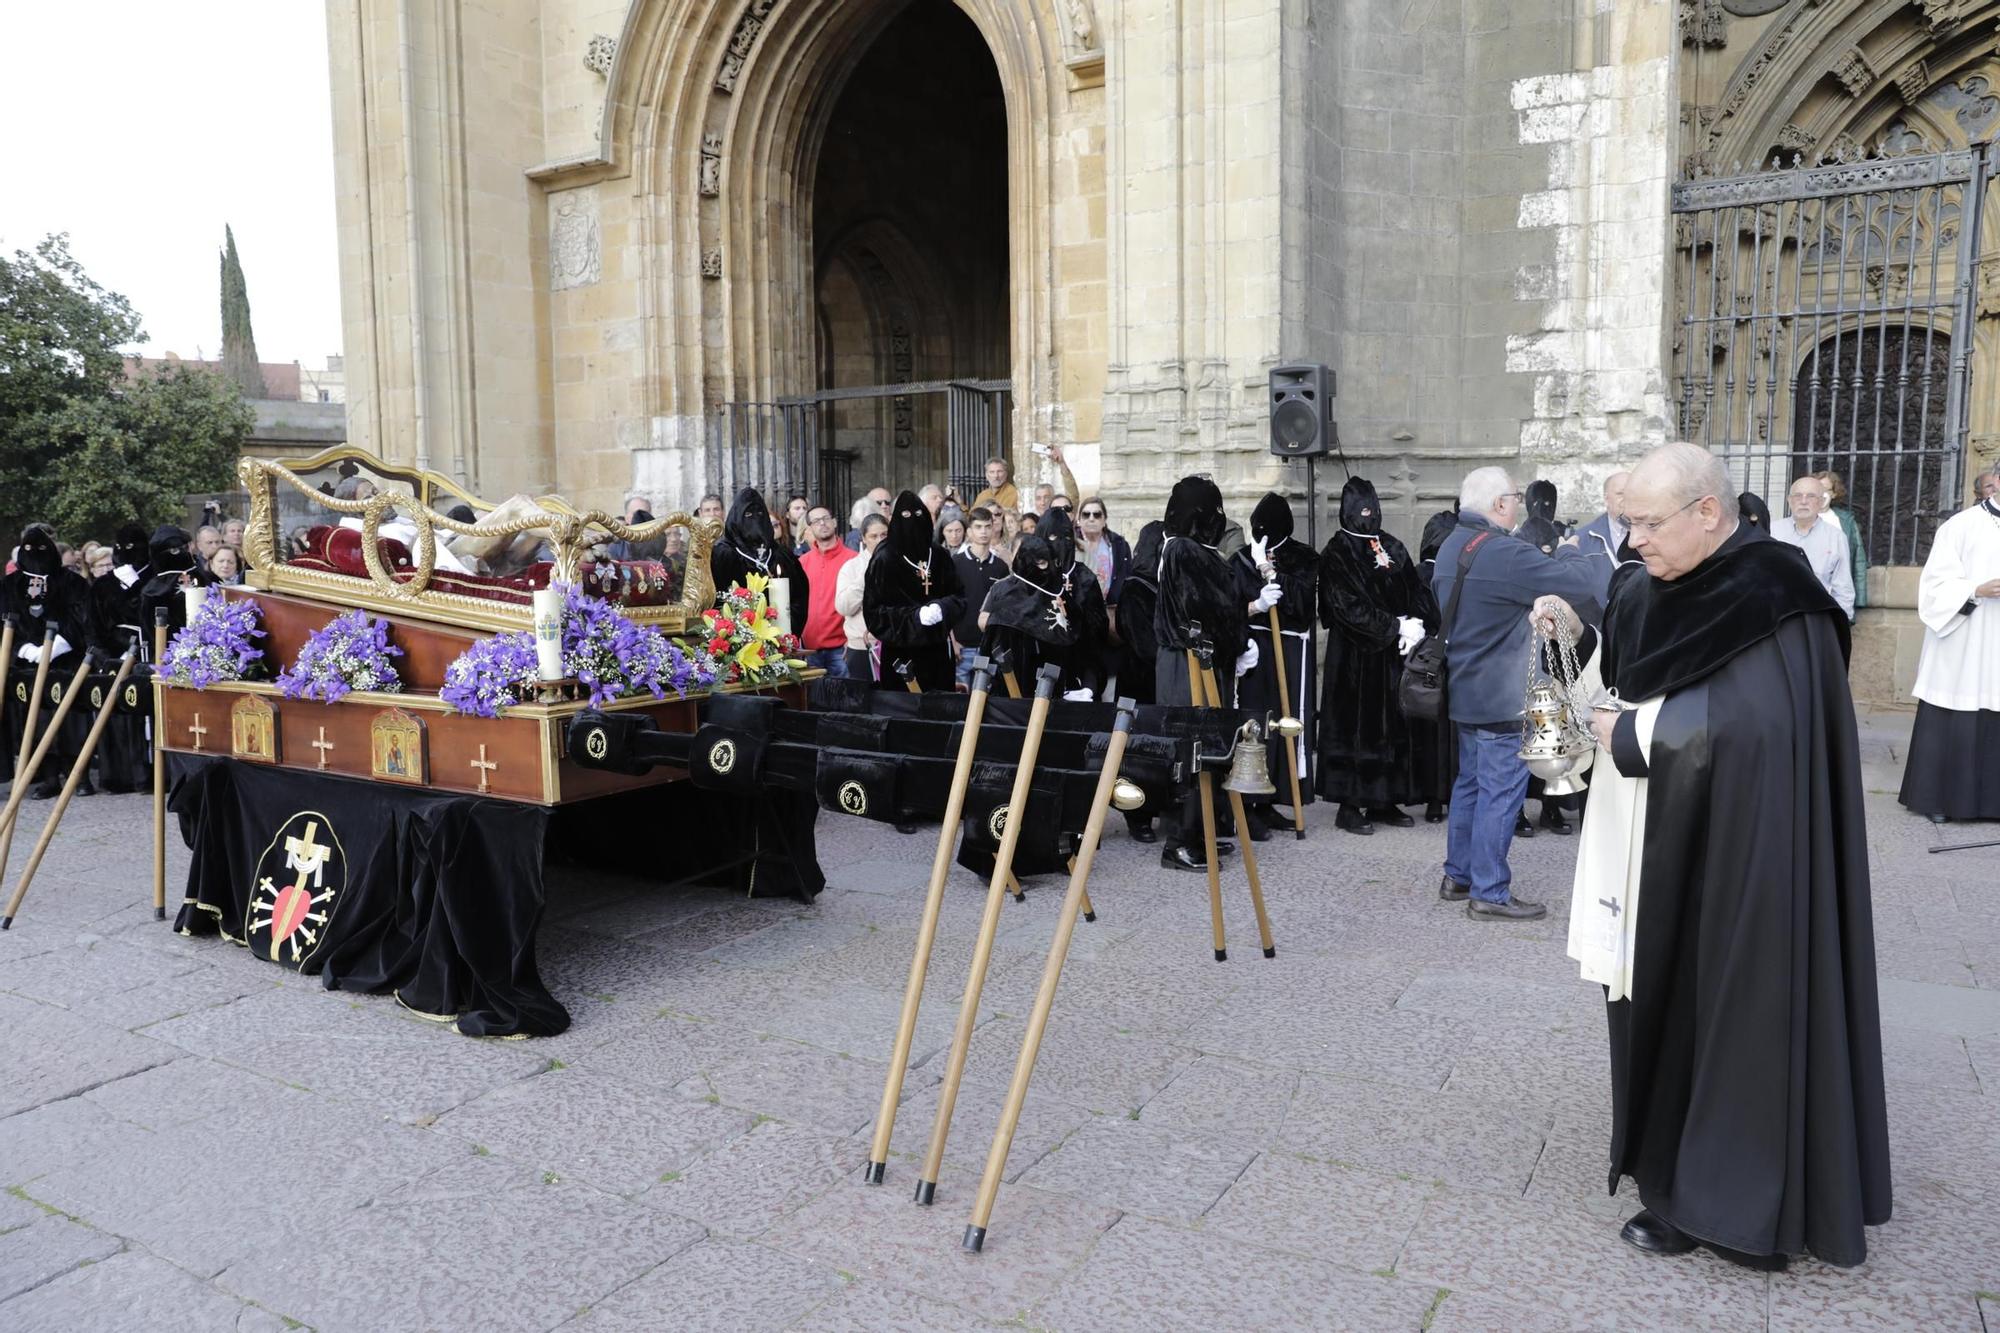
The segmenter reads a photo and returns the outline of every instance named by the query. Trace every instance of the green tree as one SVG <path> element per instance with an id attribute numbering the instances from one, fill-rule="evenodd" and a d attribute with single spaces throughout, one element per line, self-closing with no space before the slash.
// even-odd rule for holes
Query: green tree
<path id="1" fill-rule="evenodd" d="M 94 283 L 69 252 L 66 236 L 52 236 L 30 250 L 0 256 L 0 536 L 9 545 L 27 521 L 52 520 L 65 540 L 108 539 L 117 524 L 134 519 L 148 526 L 179 517 L 184 494 L 229 488 L 235 459 L 253 418 L 233 385 L 211 373 L 181 368 L 152 381 L 125 382 L 121 346 L 142 338 L 140 319 L 124 298 Z"/>
<path id="2" fill-rule="evenodd" d="M 247 288 L 232 230 L 225 225 L 226 244 L 221 256 L 220 292 L 223 339 L 223 372 L 247 398 L 261 399 L 268 397 L 254 340 Z"/>

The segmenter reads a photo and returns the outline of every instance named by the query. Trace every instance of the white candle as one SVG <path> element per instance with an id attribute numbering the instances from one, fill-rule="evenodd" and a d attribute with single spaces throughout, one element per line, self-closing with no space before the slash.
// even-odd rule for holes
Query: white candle
<path id="1" fill-rule="evenodd" d="M 544 682 L 562 679 L 562 621 L 564 602 L 563 594 L 558 589 L 546 588 L 532 593 L 532 609 L 539 675 Z"/>
<path id="2" fill-rule="evenodd" d="M 785 633 L 798 633 L 791 622 L 792 614 L 789 590 L 789 579 L 784 577 L 770 577 L 766 590 L 767 605 L 777 610 L 779 623 Z"/>
<path id="3" fill-rule="evenodd" d="M 187 622 L 192 623 L 202 605 L 210 593 L 210 588 L 191 583 L 183 588 L 185 618 Z"/>

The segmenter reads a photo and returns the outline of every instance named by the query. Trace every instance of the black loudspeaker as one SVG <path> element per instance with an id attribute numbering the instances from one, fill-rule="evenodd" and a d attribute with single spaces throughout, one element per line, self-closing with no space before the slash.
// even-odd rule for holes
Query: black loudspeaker
<path id="1" fill-rule="evenodd" d="M 1271 453 L 1284 459 L 1324 456 L 1338 448 L 1337 428 L 1331 413 L 1336 392 L 1334 372 L 1323 364 L 1274 367 L 1269 376 Z"/>

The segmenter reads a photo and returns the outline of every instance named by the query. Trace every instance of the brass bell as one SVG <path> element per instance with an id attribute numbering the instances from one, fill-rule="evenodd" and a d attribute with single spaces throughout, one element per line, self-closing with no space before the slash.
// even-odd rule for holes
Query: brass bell
<path id="1" fill-rule="evenodd" d="M 1113 806 L 1121 811 L 1135 811 L 1146 804 L 1146 794 L 1142 787 L 1120 776 L 1114 783 L 1111 801 Z"/>
<path id="2" fill-rule="evenodd" d="M 1225 791 L 1251 795 L 1274 795 L 1277 789 L 1270 779 L 1262 724 L 1253 718 L 1240 727 L 1232 750 L 1230 768 L 1222 786 Z"/>

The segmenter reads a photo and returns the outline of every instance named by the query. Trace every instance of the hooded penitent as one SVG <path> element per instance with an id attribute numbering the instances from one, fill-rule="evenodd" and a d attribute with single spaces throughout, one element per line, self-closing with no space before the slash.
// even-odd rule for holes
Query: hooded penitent
<path id="1" fill-rule="evenodd" d="M 190 535 L 183 529 L 169 524 L 155 529 L 149 540 L 151 577 L 141 583 L 140 608 L 141 624 L 147 637 L 152 636 L 155 612 L 163 608 L 168 612 L 170 633 L 185 626 L 185 604 L 181 591 L 184 580 L 191 583 L 197 561 L 189 549 Z"/>
<path id="2" fill-rule="evenodd" d="M 1170 494 L 1165 517 L 1165 543 L 1161 560 L 1160 599 L 1153 623 L 1160 650 L 1195 651 L 1223 674 L 1246 649 L 1245 607 L 1250 599 L 1226 561 L 1212 548 L 1226 525 L 1219 487 L 1206 477 L 1187 477 L 1176 483 Z"/>
<path id="3" fill-rule="evenodd" d="M 993 584 L 983 606 L 987 619 L 981 648 L 1001 669 L 1015 672 L 1017 681 L 1030 682 L 1039 666 L 1048 661 L 1065 661 L 1067 650 L 1077 641 L 1069 608 L 1063 596 L 1063 578 L 1049 543 L 1037 533 L 1020 539 L 1009 575 Z"/>
<path id="4" fill-rule="evenodd" d="M 1075 641 L 1066 664 L 1069 669 L 1063 689 L 1087 688 L 1095 692 L 1103 682 L 1103 657 L 1109 642 L 1109 614 L 1101 586 L 1090 569 L 1079 560 L 1074 527 L 1067 511 L 1053 507 L 1045 516 L 1036 534 L 1048 542 L 1053 565 L 1063 578 L 1061 593 Z"/>
<path id="5" fill-rule="evenodd" d="M 724 530 L 711 552 L 711 567 L 718 599 L 724 597 L 733 586 L 744 586 L 752 574 L 789 580 L 790 623 L 796 633 L 803 630 L 810 603 L 810 592 L 806 575 L 791 550 L 779 548 L 774 542 L 771 514 L 760 492 L 748 486 L 739 492 L 725 519 Z"/>
<path id="6" fill-rule="evenodd" d="M 1159 570 L 1165 533 L 1164 521 L 1155 519 L 1142 526 L 1134 545 L 1131 571 L 1125 583 L 1119 607 L 1119 629 L 1128 649 L 1119 673 L 1120 692 L 1142 703 L 1155 702 L 1154 674 L 1157 645 L 1153 620 L 1158 606 Z"/>
<path id="7" fill-rule="evenodd" d="M 1452 507 L 1434 514 L 1425 524 L 1420 543 L 1420 560 L 1426 563 L 1434 563 L 1444 542 L 1456 528 L 1459 511 L 1455 502 Z"/>
<path id="8" fill-rule="evenodd" d="M 1374 486 L 1365 478 L 1353 477 L 1344 486 L 1340 504 L 1341 527 L 1321 553 L 1318 608 L 1328 631 L 1318 734 L 1319 795 L 1349 806 L 1375 810 L 1419 800 L 1412 768 L 1411 735 L 1396 695 L 1402 668 L 1399 646 L 1400 621 L 1406 617 L 1422 620 L 1427 630 L 1436 628 L 1436 612 L 1427 588 L 1402 542 L 1382 530 L 1380 503 Z"/>
<path id="9" fill-rule="evenodd" d="M 148 533 L 138 525 L 128 524 L 118 530 L 112 547 L 113 571 L 92 581 L 95 643 L 108 654 L 122 653 L 128 642 L 139 641 L 142 660 L 150 660 L 150 642 L 141 629 L 143 625 L 141 602 L 144 587 L 152 571 Z"/>
<path id="10" fill-rule="evenodd" d="M 1561 539 L 1561 533 L 1554 520 L 1558 501 L 1557 491 L 1553 483 L 1542 479 L 1528 484 L 1524 494 L 1524 506 L 1527 516 L 1513 534 L 1540 549 L 1551 556 Z"/>
<path id="11" fill-rule="evenodd" d="M 912 491 L 904 490 L 891 507 L 887 535 L 870 559 L 864 577 L 863 615 L 869 630 L 882 643 L 883 687 L 903 689 L 903 668 L 924 689 L 951 689 L 955 671 L 949 647 L 949 631 L 964 609 L 962 591 L 953 559 L 934 545 L 933 526 L 928 509 Z M 923 607 L 936 605 L 942 615 L 934 624 L 924 625 Z"/>
<path id="12" fill-rule="evenodd" d="M 90 646 L 91 609 L 89 584 L 79 575 L 64 568 L 53 531 L 43 524 L 32 524 L 22 532 L 14 571 L 6 575 L 4 597 L 0 597 L 0 608 L 20 618 L 16 633 L 17 650 L 42 643 L 47 628 L 53 628 L 67 646 L 51 666 L 71 666 L 71 657 Z M 15 669 L 31 665 L 24 660 L 16 660 Z"/>
<path id="13" fill-rule="evenodd" d="M 1756 532 L 1768 536 L 1771 528 L 1771 517 L 1765 501 L 1754 492 L 1746 491 L 1738 496 L 1739 514 L 1742 521 L 1753 528 Z"/>
<path id="14" fill-rule="evenodd" d="M 1274 578 L 1284 593 L 1275 610 L 1281 633 L 1278 648 L 1273 647 L 1270 612 L 1249 616 L 1250 640 L 1259 647 L 1259 661 L 1239 684 L 1240 705 L 1255 715 L 1291 713 L 1310 730 L 1318 717 L 1313 707 L 1318 556 L 1294 536 L 1295 520 L 1288 500 L 1274 491 L 1261 498 L 1250 514 L 1250 544 L 1230 557 L 1240 585 L 1259 590 Z M 1275 797 L 1249 797 L 1250 803 L 1290 804 L 1289 771 L 1284 755 L 1286 740 L 1272 737 L 1266 758 L 1280 791 Z M 1312 779 L 1309 752 L 1300 770 L 1301 800 L 1311 802 Z M 1282 659 L 1286 675 L 1285 691 L 1278 689 L 1277 666 Z"/>

